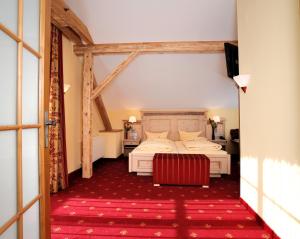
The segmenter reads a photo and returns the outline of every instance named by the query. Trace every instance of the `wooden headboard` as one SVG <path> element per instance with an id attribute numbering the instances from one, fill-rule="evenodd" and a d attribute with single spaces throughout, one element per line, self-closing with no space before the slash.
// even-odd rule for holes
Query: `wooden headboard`
<path id="1" fill-rule="evenodd" d="M 179 139 L 179 130 L 187 131 L 191 132 L 196 131 L 202 131 L 201 136 L 209 138 L 211 137 L 211 129 L 209 133 L 209 129 L 207 121 L 208 122 L 205 110 L 155 110 L 157 111 L 149 110 L 141 111 L 142 115 L 142 139 L 146 138 L 145 137 L 145 131 L 156 132 L 169 131 L 168 138 L 175 141 Z"/>

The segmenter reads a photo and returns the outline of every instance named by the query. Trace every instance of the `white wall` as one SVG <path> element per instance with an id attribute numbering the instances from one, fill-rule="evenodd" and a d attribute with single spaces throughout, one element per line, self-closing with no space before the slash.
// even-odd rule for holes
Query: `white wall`
<path id="1" fill-rule="evenodd" d="M 81 167 L 81 160 L 82 148 L 81 144 L 82 134 L 82 125 L 81 121 L 82 117 L 82 106 L 82 59 L 76 56 L 73 52 L 73 45 L 67 38 L 63 37 L 63 63 L 64 83 L 71 85 L 69 91 L 64 95 L 65 105 L 66 134 L 67 157 L 67 161 L 68 173 L 72 172 Z"/>
<path id="2" fill-rule="evenodd" d="M 294 239 L 299 238 L 300 232 L 300 185 L 300 146 L 299 142 L 300 128 L 300 96 L 299 92 L 300 86 L 300 21 L 298 0 L 238 0 L 238 33 L 240 56 L 240 73 L 250 73 L 252 77 L 251 83 L 246 94 L 241 93 L 240 112 L 241 144 L 241 196 L 275 231 L 281 238 Z"/>

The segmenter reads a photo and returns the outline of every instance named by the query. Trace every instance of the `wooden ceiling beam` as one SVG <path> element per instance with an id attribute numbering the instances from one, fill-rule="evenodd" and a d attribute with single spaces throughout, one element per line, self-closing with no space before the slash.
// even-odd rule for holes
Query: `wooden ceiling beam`
<path id="1" fill-rule="evenodd" d="M 82 41 L 78 34 L 71 29 L 73 28 L 68 27 L 65 27 L 61 28 L 62 33 L 69 39 L 76 44 L 81 44 L 82 42 Z"/>
<path id="2" fill-rule="evenodd" d="M 128 57 L 111 72 L 93 91 L 91 95 L 91 99 L 94 99 L 99 96 L 102 90 L 114 79 L 133 61 L 135 59 L 139 52 L 132 52 Z"/>
<path id="3" fill-rule="evenodd" d="M 66 21 L 72 30 L 73 30 L 88 44 L 94 44 L 93 40 L 88 30 L 88 29 L 76 15 L 69 9 L 66 12 Z"/>
<path id="4" fill-rule="evenodd" d="M 59 28 L 69 39 L 73 41 L 77 44 L 82 44 L 84 40 L 85 44 L 93 44 L 93 41 L 88 29 L 85 25 L 76 15 L 65 3 L 63 0 L 53 0 L 51 3 L 51 22 Z"/>
<path id="5" fill-rule="evenodd" d="M 81 45 L 74 46 L 74 51 L 77 55 L 81 55 L 88 51 L 94 55 L 109 54 L 131 53 L 132 52 L 138 51 L 142 53 L 216 53 L 224 51 L 224 43 L 226 42 L 237 43 L 237 41 L 180 41 L 176 42 L 151 42 L 129 43 L 123 43 L 103 44 L 99 44 L 91 45 L 87 46 Z"/>

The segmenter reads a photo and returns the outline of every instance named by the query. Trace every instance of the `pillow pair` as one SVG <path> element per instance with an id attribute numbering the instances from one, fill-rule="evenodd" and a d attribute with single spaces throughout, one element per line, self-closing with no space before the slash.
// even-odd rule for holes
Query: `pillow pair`
<path id="1" fill-rule="evenodd" d="M 201 135 L 202 131 L 197 131 L 191 132 L 183 131 L 179 130 L 179 134 L 181 142 L 182 141 L 191 141 L 204 139 L 206 138 L 200 137 L 200 133 Z"/>
<path id="2" fill-rule="evenodd" d="M 146 137 L 148 139 L 167 139 L 168 133 L 168 131 L 160 132 L 151 132 L 145 131 Z"/>
<path id="3" fill-rule="evenodd" d="M 182 141 L 186 141 L 203 140 L 207 138 L 201 137 L 200 138 L 200 133 L 201 135 L 202 131 L 196 131 L 192 132 L 182 131 L 179 130 L 180 140 Z M 153 132 L 145 131 L 146 137 L 148 139 L 167 139 L 168 133 L 168 131 L 160 132 Z"/>

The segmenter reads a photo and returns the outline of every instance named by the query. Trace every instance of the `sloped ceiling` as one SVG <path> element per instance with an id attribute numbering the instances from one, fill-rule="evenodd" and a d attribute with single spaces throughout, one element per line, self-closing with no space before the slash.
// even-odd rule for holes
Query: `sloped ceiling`
<path id="1" fill-rule="evenodd" d="M 66 2 L 88 27 L 95 43 L 109 43 L 155 41 L 190 41 L 213 40 L 237 40 L 236 23 L 236 0 L 127 0 L 67 0 Z M 138 56 L 103 92 L 103 99 L 108 109 L 135 108 L 226 108 L 237 107 L 238 101 L 237 90 L 231 79 L 227 78 L 225 58 L 224 54 L 151 54 Z M 99 82 L 117 65 L 127 56 L 122 55 L 96 56 L 94 63 L 96 77 Z"/>

